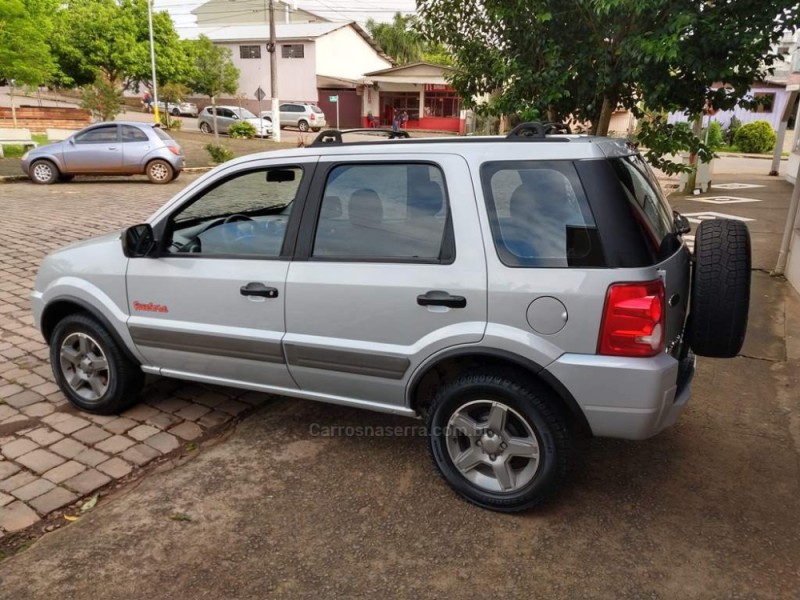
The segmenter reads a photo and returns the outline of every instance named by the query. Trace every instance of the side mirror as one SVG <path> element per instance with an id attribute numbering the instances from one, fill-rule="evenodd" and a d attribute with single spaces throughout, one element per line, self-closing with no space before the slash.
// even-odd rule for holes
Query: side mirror
<path id="1" fill-rule="evenodd" d="M 134 258 L 152 256 L 156 247 L 156 243 L 152 226 L 148 224 L 139 224 L 128 228 L 122 232 L 122 247 L 124 255 L 129 258 Z"/>
<path id="2" fill-rule="evenodd" d="M 232 116 L 233 119 L 235 120 L 239 120 L 240 118 L 238 114 L 234 113 Z"/>
<path id="3" fill-rule="evenodd" d="M 691 226 L 687 218 L 676 211 L 673 211 L 673 216 L 675 229 L 677 234 L 681 235 L 689 233 L 691 230 Z"/>

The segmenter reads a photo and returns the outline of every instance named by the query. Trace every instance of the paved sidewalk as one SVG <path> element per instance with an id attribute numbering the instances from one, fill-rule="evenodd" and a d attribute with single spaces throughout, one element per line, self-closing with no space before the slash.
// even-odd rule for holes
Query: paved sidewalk
<path id="1" fill-rule="evenodd" d="M 422 436 L 318 435 L 327 428 L 414 427 L 417 421 L 281 398 L 254 412 L 221 444 L 189 454 L 193 459 L 102 499 L 96 508 L 0 564 L 0 598 L 18 600 L 60 597 L 77 599 L 188 598 L 285 598 L 462 597 L 466 588 L 510 598 L 594 599 L 797 598 L 800 546 L 800 403 L 800 299 L 785 282 L 756 270 L 753 282 L 750 328 L 742 356 L 729 360 L 701 359 L 690 405 L 675 427 L 646 442 L 594 439 L 558 500 L 542 511 L 512 516 L 489 513 L 459 500 L 431 470 Z M 23 231 L 35 232 L 19 254 L 0 256 L 5 269 L 13 259 L 25 265 L 14 289 L 23 288 L 31 267 L 54 241 L 47 236 L 78 237 L 81 231 L 64 212 L 79 207 L 98 231 L 122 220 L 135 220 L 155 198 L 138 203 L 125 188 L 109 184 L 109 198 L 71 203 L 68 198 L 37 200 L 37 211 L 48 219 L 30 215 L 31 201 L 20 201 L 15 219 L 26 224 L 12 234 L 24 241 Z M 721 176 L 718 183 L 746 183 L 765 187 L 723 190 L 695 198 L 670 198 L 674 206 L 687 213 L 718 212 L 751 220 L 755 269 L 770 269 L 774 261 L 791 188 L 779 179 Z M 171 398 L 147 401 L 162 414 L 174 416 L 167 406 L 176 398 L 203 407 L 198 395 L 229 392 L 174 384 Z M 13 348 L 28 343 L 24 310 L 15 307 L 12 329 L 1 326 L 2 338 L 14 337 Z M 11 361 L 36 360 L 41 378 L 49 382 L 38 346 Z M 55 395 L 30 405 L 58 405 L 53 413 L 92 421 L 63 408 Z M 0 224 L 6 232 L 5 211 L 24 190 L 5 197 L 0 186 Z M 761 202 L 717 203 L 699 202 L 728 194 Z M 65 434 L 48 425 L 56 434 L 74 439 L 79 431 Z M 88 423 L 82 426 L 107 430 L 108 424 Z M 118 435 L 134 444 L 130 429 Z M 21 384 L 29 392 L 41 382 Z"/>
<path id="2" fill-rule="evenodd" d="M 34 327 L 28 299 L 40 260 L 55 248 L 141 221 L 183 186 L 179 183 L 163 186 L 126 181 L 110 181 L 42 187 L 27 183 L 0 185 L 0 311 L 0 537 L 30 527 L 53 512 L 70 512 L 80 500 L 120 481 L 137 476 L 139 470 L 160 457 L 186 451 L 187 446 L 243 414 L 268 398 L 264 395 L 220 388 L 207 388 L 169 380 L 155 380 L 142 394 L 146 402 L 116 416 L 99 416 L 80 413 L 68 403 L 53 380 L 47 347 Z M 194 178 L 189 176 L 179 181 L 185 184 Z"/>

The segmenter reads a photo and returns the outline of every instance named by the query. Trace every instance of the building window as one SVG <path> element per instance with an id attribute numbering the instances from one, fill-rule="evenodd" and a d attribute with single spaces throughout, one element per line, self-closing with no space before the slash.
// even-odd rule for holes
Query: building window
<path id="1" fill-rule="evenodd" d="M 431 117 L 459 118 L 460 114 L 460 99 L 456 93 L 452 91 L 425 91 L 424 117 Z"/>
<path id="2" fill-rule="evenodd" d="M 286 44 L 282 46 L 282 58 L 304 58 L 304 44 Z"/>
<path id="3" fill-rule="evenodd" d="M 755 101 L 759 103 L 757 105 L 754 109 L 755 112 L 760 113 L 772 113 L 774 105 L 776 94 L 772 93 L 756 92 L 754 96 Z"/>
<path id="4" fill-rule="evenodd" d="M 244 46 L 239 46 L 241 59 L 261 59 L 261 49 L 260 45 L 242 45 Z"/>

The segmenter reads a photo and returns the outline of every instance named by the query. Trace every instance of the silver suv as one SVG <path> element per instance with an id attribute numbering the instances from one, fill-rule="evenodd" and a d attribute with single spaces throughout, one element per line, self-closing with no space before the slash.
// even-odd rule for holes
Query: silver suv
<path id="1" fill-rule="evenodd" d="M 225 163 L 187 187 L 143 224 L 56 252 L 43 261 L 32 297 L 35 320 L 51 350 L 51 362 L 60 387 L 75 407 L 95 413 L 116 413 L 137 402 L 145 373 L 242 388 L 426 419 L 431 457 L 446 481 L 468 500 L 492 510 L 515 511 L 537 506 L 553 494 L 567 475 L 576 438 L 585 434 L 642 440 L 673 424 L 688 401 L 696 354 L 730 358 L 740 350 L 746 329 L 750 274 L 749 234 L 739 221 L 706 221 L 698 228 L 694 258 L 680 237 L 688 231 L 686 219 L 670 210 L 651 171 L 633 147 L 621 140 L 552 134 L 549 125 L 523 124 L 506 138 L 416 139 L 344 143 L 340 132 L 327 132 L 308 148 L 266 152 Z"/>
<path id="2" fill-rule="evenodd" d="M 327 126 L 326 118 L 323 112 L 318 106 L 308 103 L 292 102 L 279 105 L 280 117 L 280 127 L 295 127 L 304 132 L 311 130 L 317 133 L 321 129 Z M 270 110 L 259 113 L 261 117 L 272 122 L 272 112 Z"/>

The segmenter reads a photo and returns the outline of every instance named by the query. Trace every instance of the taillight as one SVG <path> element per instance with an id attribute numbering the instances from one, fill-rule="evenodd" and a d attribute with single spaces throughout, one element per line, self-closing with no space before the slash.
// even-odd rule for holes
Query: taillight
<path id="1" fill-rule="evenodd" d="M 665 322 L 665 292 L 663 282 L 659 280 L 640 283 L 620 283 L 611 285 L 607 294 L 598 345 L 598 353 L 603 355 L 641 357 L 654 356 L 663 350 Z"/>
<path id="2" fill-rule="evenodd" d="M 311 113 L 310 116 L 310 120 L 313 121 L 316 119 L 316 115 L 313 113 Z"/>
<path id="3" fill-rule="evenodd" d="M 168 149 L 174 154 L 180 156 L 181 154 L 181 148 L 176 146 L 168 146 Z"/>

